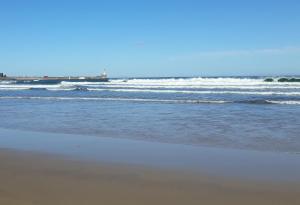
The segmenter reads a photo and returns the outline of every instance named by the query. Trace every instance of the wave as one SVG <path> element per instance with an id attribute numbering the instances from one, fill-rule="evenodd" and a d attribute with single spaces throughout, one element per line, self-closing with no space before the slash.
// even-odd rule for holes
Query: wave
<path id="1" fill-rule="evenodd" d="M 79 91 L 77 92 L 86 91 L 114 92 L 133 93 L 141 93 L 184 94 L 213 95 L 248 95 L 269 96 L 273 95 L 284 96 L 300 96 L 300 83 L 287 83 L 273 82 L 275 83 L 266 82 L 261 78 L 257 79 L 249 78 L 160 78 L 158 79 L 130 79 L 126 80 L 122 79 L 115 79 L 108 82 L 64 82 L 54 85 L 30 85 L 8 84 L 0 84 L 0 90 L 27 90 L 40 91 L 44 90 L 55 91 Z"/>
<path id="2" fill-rule="evenodd" d="M 158 89 L 166 89 L 164 88 L 179 89 L 187 88 L 194 89 L 240 89 L 255 90 L 260 89 L 258 90 L 265 89 L 300 89 L 300 84 L 299 86 L 291 85 L 265 85 L 261 84 L 255 85 L 189 85 L 191 86 L 183 85 L 175 85 L 177 86 L 171 85 L 136 85 L 128 84 L 124 85 L 116 84 L 107 84 L 100 87 L 115 88 L 139 88 Z M 99 87 L 99 85 L 86 85 L 89 87 Z"/>
<path id="3" fill-rule="evenodd" d="M 284 100 L 263 100 L 257 99 L 259 100 L 249 100 L 237 101 L 233 101 L 233 103 L 248 104 L 259 104 L 257 105 L 262 104 L 262 105 L 265 104 L 273 104 L 290 105 L 300 105 L 300 101 Z"/>
<path id="4" fill-rule="evenodd" d="M 300 83 L 278 82 L 265 82 L 263 78 L 259 78 L 255 79 L 251 78 L 204 78 L 198 77 L 200 78 L 164 78 L 152 79 L 154 78 L 146 79 L 141 78 L 135 79 L 113 79 L 108 82 L 62 82 L 61 85 L 102 85 L 106 86 L 113 85 L 117 85 L 124 86 L 122 85 L 141 86 L 183 86 L 187 87 L 192 86 L 231 86 L 229 85 L 236 86 L 258 85 L 273 86 L 285 86 L 283 85 L 290 86 L 300 86 Z"/>
<path id="5" fill-rule="evenodd" d="M 32 85 L 28 84 L 24 85 L 20 84 L 14 84 L 0 83 L 0 90 L 22 90 L 32 88 L 46 88 L 49 90 L 69 90 L 74 89 L 79 86 L 95 87 L 108 88 L 115 88 L 150 89 L 239 89 L 237 90 L 246 89 L 256 90 L 271 89 L 300 89 L 300 83 L 276 82 L 264 82 L 263 78 L 254 79 L 252 78 L 200 78 L 178 78 L 138 79 L 113 79 L 108 82 L 68 82 L 64 81 L 58 84 L 52 85 Z"/>
<path id="6" fill-rule="evenodd" d="M 180 89 L 182 90 L 168 89 L 148 89 L 138 88 L 140 89 L 134 88 L 121 88 L 117 89 L 109 88 L 85 87 L 81 86 L 53 86 L 49 87 L 45 86 L 26 86 L 10 87 L 6 87 L 0 86 L 0 90 L 37 90 L 42 91 L 40 90 L 59 91 L 97 91 L 120 92 L 132 92 L 141 93 L 139 92 L 146 93 L 168 93 L 191 94 L 225 94 L 248 95 L 273 95 L 296 96 L 300 96 L 300 92 L 294 91 L 258 91 L 252 90 L 254 91 L 238 90 L 186 90 Z"/>
<path id="7" fill-rule="evenodd" d="M 1 96 L 0 99 L 24 99 L 47 100 L 88 100 L 93 101 L 97 100 L 102 101 L 126 101 L 145 102 L 152 102 L 171 103 L 188 103 L 192 104 L 209 103 L 220 104 L 224 103 L 228 103 L 231 101 L 213 100 L 183 100 L 163 99 L 154 99 L 134 98 L 111 98 L 91 97 L 45 97 L 27 96 L 29 97 L 21 96 Z"/>
<path id="8" fill-rule="evenodd" d="M 188 85 L 186 86 L 193 85 L 238 85 L 236 84 L 243 85 L 254 85 L 258 84 L 273 85 L 280 85 L 284 84 L 291 85 L 300 85 L 300 83 L 278 82 L 266 82 L 265 83 L 264 78 L 255 78 L 257 79 L 251 78 L 204 78 L 201 77 L 197 78 L 175 78 L 153 79 L 137 79 L 119 80 L 121 79 L 115 80 L 111 80 L 110 83 L 115 84 L 132 84 L 137 85 L 135 84 L 150 85 Z"/>
<path id="9" fill-rule="evenodd" d="M 274 104 L 278 104 L 289 105 L 300 105 L 300 101 L 279 101 L 267 100 L 267 102 Z"/>
<path id="10" fill-rule="evenodd" d="M 63 85 L 59 84 L 55 85 L 25 85 L 7 84 L 1 84 L 0 86 L 0 90 L 70 90 L 78 88 L 76 87 L 78 86 L 70 85 Z"/>
<path id="11" fill-rule="evenodd" d="M 1 80 L 0 83 L 0 85 L 15 84 L 17 82 L 15 81 L 9 81 Z"/>
<path id="12" fill-rule="evenodd" d="M 275 92 L 271 91 L 265 92 L 245 91 L 209 91 L 181 90 L 164 90 L 144 89 L 114 89 L 96 88 L 88 88 L 88 90 L 93 91 L 102 91 L 121 92 L 138 92 L 157 93 L 177 93 L 196 94 L 231 94 L 250 95 L 281 95 L 296 96 L 300 96 L 300 92 Z"/>
<path id="13" fill-rule="evenodd" d="M 119 101 L 144 102 L 163 103 L 170 103 L 191 104 L 226 104 L 230 103 L 247 104 L 272 104 L 293 105 L 300 105 L 300 99 L 299 101 L 279 100 L 248 100 L 236 101 L 214 100 L 208 100 L 194 99 L 188 100 L 184 99 L 180 100 L 170 99 L 157 99 L 135 98 L 114 98 L 92 97 L 41 97 L 31 96 L 27 97 L 23 96 L 0 96 L 0 99 L 7 99 L 40 100 L 69 100 L 69 101 L 73 100 L 86 101 Z"/>
<path id="14" fill-rule="evenodd" d="M 197 77 L 193 78 L 151 78 L 121 79 L 112 79 L 108 82 L 71 82 L 63 81 L 57 85 L 67 85 L 65 86 L 74 85 L 107 85 L 111 84 L 126 85 L 151 85 L 156 86 L 154 85 L 169 86 L 167 85 L 176 86 L 194 86 L 201 85 L 199 86 L 206 85 L 258 85 L 258 84 L 270 86 L 275 85 L 300 85 L 300 83 L 294 82 L 293 83 L 287 82 L 276 82 L 278 81 L 270 82 L 264 82 L 265 78 L 253 78 L 239 77 L 241 78 L 235 77 Z M 16 82 L 8 81 L 0 81 L 0 85 L 10 84 L 14 84 Z M 22 84 L 17 84 L 20 85 Z"/>
<path id="15" fill-rule="evenodd" d="M 113 90 L 113 88 L 128 90 L 132 89 L 143 90 L 157 90 L 178 89 L 193 89 L 222 90 L 228 89 L 235 90 L 295 90 L 299 89 L 300 91 L 300 86 L 244 86 L 240 85 L 232 86 L 225 86 L 221 85 L 217 86 L 188 86 L 190 87 L 184 86 L 162 86 L 158 85 L 154 86 L 139 85 L 141 86 L 129 85 L 124 86 L 116 85 L 107 85 L 99 87 L 98 85 L 86 85 L 86 87 L 87 88 L 91 90 L 100 90 L 102 89 Z M 58 90 L 71 90 L 79 88 L 85 87 L 85 86 L 74 85 L 71 85 L 67 86 L 42 86 L 44 87 L 38 86 L 0 86 L 0 90 L 26 90 L 30 89 L 32 90 L 37 89 Z"/>

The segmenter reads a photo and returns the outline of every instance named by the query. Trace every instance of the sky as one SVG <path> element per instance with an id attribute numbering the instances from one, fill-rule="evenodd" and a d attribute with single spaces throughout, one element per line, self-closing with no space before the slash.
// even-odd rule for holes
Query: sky
<path id="1" fill-rule="evenodd" d="M 70 75 L 99 75 L 105 68 L 110 77 L 204 76 L 277 75 L 300 75 L 300 0 L 198 0 L 111 0 L 107 1 L 85 0 L 80 1 L 72 0 L 0 0 L 0 71 L 12 75 L 43 75 L 53 76 Z"/>

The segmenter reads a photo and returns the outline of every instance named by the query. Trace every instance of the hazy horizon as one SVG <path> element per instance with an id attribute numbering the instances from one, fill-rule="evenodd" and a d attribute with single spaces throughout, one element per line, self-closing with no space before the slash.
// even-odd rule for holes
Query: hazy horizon
<path id="1" fill-rule="evenodd" d="M 243 78 L 248 77 L 300 77 L 300 74 L 273 74 L 267 75 L 269 74 L 253 75 L 172 75 L 174 76 L 170 75 L 152 76 L 151 75 L 145 76 L 125 76 L 127 75 L 119 76 L 110 76 L 108 72 L 108 78 L 112 79 L 125 78 L 202 78 L 225 77 L 234 77 L 232 78 L 241 77 Z M 9 77 L 42 77 L 46 76 L 53 77 L 67 77 L 71 76 L 76 77 L 90 77 L 99 76 L 99 72 L 98 74 L 96 73 L 95 75 L 87 73 L 85 74 L 77 74 L 63 75 L 65 74 L 59 75 L 38 75 L 36 74 L 28 75 L 29 74 L 25 75 L 20 74 L 14 75 L 10 75 L 7 73 L 3 73 L 5 74 Z M 0 73 L 2 72 L 1 70 Z"/>

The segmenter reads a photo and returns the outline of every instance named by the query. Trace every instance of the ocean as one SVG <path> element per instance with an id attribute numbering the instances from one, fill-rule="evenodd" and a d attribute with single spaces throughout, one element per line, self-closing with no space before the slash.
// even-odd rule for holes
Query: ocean
<path id="1" fill-rule="evenodd" d="M 228 148 L 277 152 L 300 153 L 300 82 L 264 82 L 264 77 L 212 77 L 206 78 L 196 77 L 194 78 L 146 78 L 112 79 L 108 82 L 91 83 L 87 82 L 64 82 L 54 85 L 23 85 L 12 82 L 0 82 L 0 128 L 54 133 L 77 134 L 83 136 L 90 136 L 131 139 L 166 143 Z"/>

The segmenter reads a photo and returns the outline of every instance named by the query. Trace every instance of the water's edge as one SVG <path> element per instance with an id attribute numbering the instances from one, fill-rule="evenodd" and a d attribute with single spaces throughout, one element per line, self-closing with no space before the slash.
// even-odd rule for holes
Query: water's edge
<path id="1" fill-rule="evenodd" d="M 300 155 L 296 154 L 252 151 L 232 149 L 212 148 L 196 146 L 167 144 L 154 142 L 147 142 L 124 139 L 119 139 L 103 138 L 88 136 L 57 134 L 34 132 L 10 130 L 0 128 L 0 148 L 5 148 L 25 151 L 29 151 L 52 154 L 58 154 L 84 160 L 92 160 L 112 163 L 131 164 L 146 166 L 183 170 L 189 170 L 195 172 L 207 173 L 211 175 L 240 178 L 252 180 L 287 182 L 300 183 Z"/>

